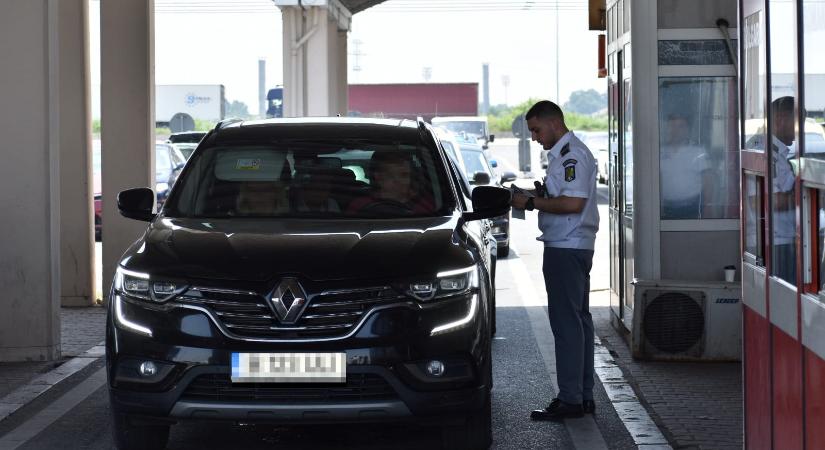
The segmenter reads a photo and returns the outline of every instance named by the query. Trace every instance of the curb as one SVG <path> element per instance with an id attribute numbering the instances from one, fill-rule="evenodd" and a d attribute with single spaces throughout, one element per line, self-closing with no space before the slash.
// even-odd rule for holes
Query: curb
<path id="1" fill-rule="evenodd" d="M 105 355 L 105 340 L 80 355 L 69 360 L 52 370 L 39 376 L 0 399 L 0 421 L 4 420 L 29 403 L 48 391 L 62 381 L 78 372 Z"/>

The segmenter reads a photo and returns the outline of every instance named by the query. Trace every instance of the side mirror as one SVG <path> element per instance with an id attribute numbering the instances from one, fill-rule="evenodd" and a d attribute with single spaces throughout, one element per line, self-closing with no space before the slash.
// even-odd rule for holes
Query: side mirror
<path id="1" fill-rule="evenodd" d="M 121 215 L 127 218 L 150 222 L 156 215 L 151 212 L 156 201 L 154 192 L 151 189 L 145 188 L 138 188 L 128 189 L 120 192 L 117 197 L 118 208 Z"/>
<path id="2" fill-rule="evenodd" d="M 494 159 L 489 160 L 491 167 L 496 168 L 498 167 L 497 161 Z"/>
<path id="3" fill-rule="evenodd" d="M 501 176 L 501 181 L 502 183 L 515 181 L 517 179 L 517 175 L 513 172 L 507 171 L 508 172 L 504 172 Z"/>
<path id="4" fill-rule="evenodd" d="M 482 171 L 479 171 L 474 173 L 472 181 L 472 184 L 477 185 L 486 185 L 490 184 L 491 179 L 490 174 Z"/>
<path id="5" fill-rule="evenodd" d="M 512 194 L 510 190 L 493 186 L 479 186 L 472 190 L 472 198 L 473 212 L 464 212 L 463 218 L 469 221 L 495 217 L 507 214 L 510 209 L 510 203 Z"/>
<path id="6" fill-rule="evenodd" d="M 489 136 L 488 142 L 490 143 L 494 142 L 495 138 L 495 135 L 492 134 L 490 135 Z"/>

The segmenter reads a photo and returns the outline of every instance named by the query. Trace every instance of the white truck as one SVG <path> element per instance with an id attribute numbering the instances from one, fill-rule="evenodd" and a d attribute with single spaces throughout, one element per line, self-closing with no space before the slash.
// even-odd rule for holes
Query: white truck
<path id="1" fill-rule="evenodd" d="M 167 126 L 174 132 L 194 130 L 194 120 L 205 120 L 215 122 L 224 119 L 225 113 L 224 85 L 156 85 L 156 93 L 155 97 L 156 107 L 155 121 L 158 126 Z"/>

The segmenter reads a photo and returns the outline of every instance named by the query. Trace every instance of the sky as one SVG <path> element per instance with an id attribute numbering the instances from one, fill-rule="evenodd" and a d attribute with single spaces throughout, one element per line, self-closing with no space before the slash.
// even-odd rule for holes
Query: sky
<path id="1" fill-rule="evenodd" d="M 530 1 L 541 6 L 531 10 L 517 10 L 524 0 L 390 0 L 354 16 L 348 38 L 349 60 L 348 74 L 350 83 L 425 82 L 425 68 L 430 68 L 430 82 L 482 82 L 482 63 L 490 64 L 490 104 L 517 104 L 532 97 L 556 100 L 556 19 L 553 0 Z M 155 0 L 155 84 L 224 84 L 226 99 L 245 102 L 254 115 L 258 109 L 258 59 L 265 59 L 268 88 L 282 83 L 282 32 L 280 11 L 270 0 Z M 559 0 L 559 95 L 564 103 L 572 91 L 582 89 L 606 90 L 606 80 L 597 78 L 597 33 L 587 30 L 587 0 Z M 91 0 L 90 17 L 92 86 L 99 86 L 99 0 Z"/>

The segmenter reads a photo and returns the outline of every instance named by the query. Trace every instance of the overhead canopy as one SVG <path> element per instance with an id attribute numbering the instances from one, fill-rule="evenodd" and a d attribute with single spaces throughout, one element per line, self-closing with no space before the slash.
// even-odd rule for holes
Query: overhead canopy
<path id="1" fill-rule="evenodd" d="M 354 14 L 362 11 L 366 9 L 384 2 L 386 0 L 339 0 L 350 12 Z"/>
<path id="2" fill-rule="evenodd" d="M 338 3 L 346 8 L 351 15 L 362 11 L 366 9 L 384 2 L 386 0 L 273 0 L 274 3 L 279 6 L 298 6 L 299 4 L 305 6 L 327 6 L 331 4 Z"/>

